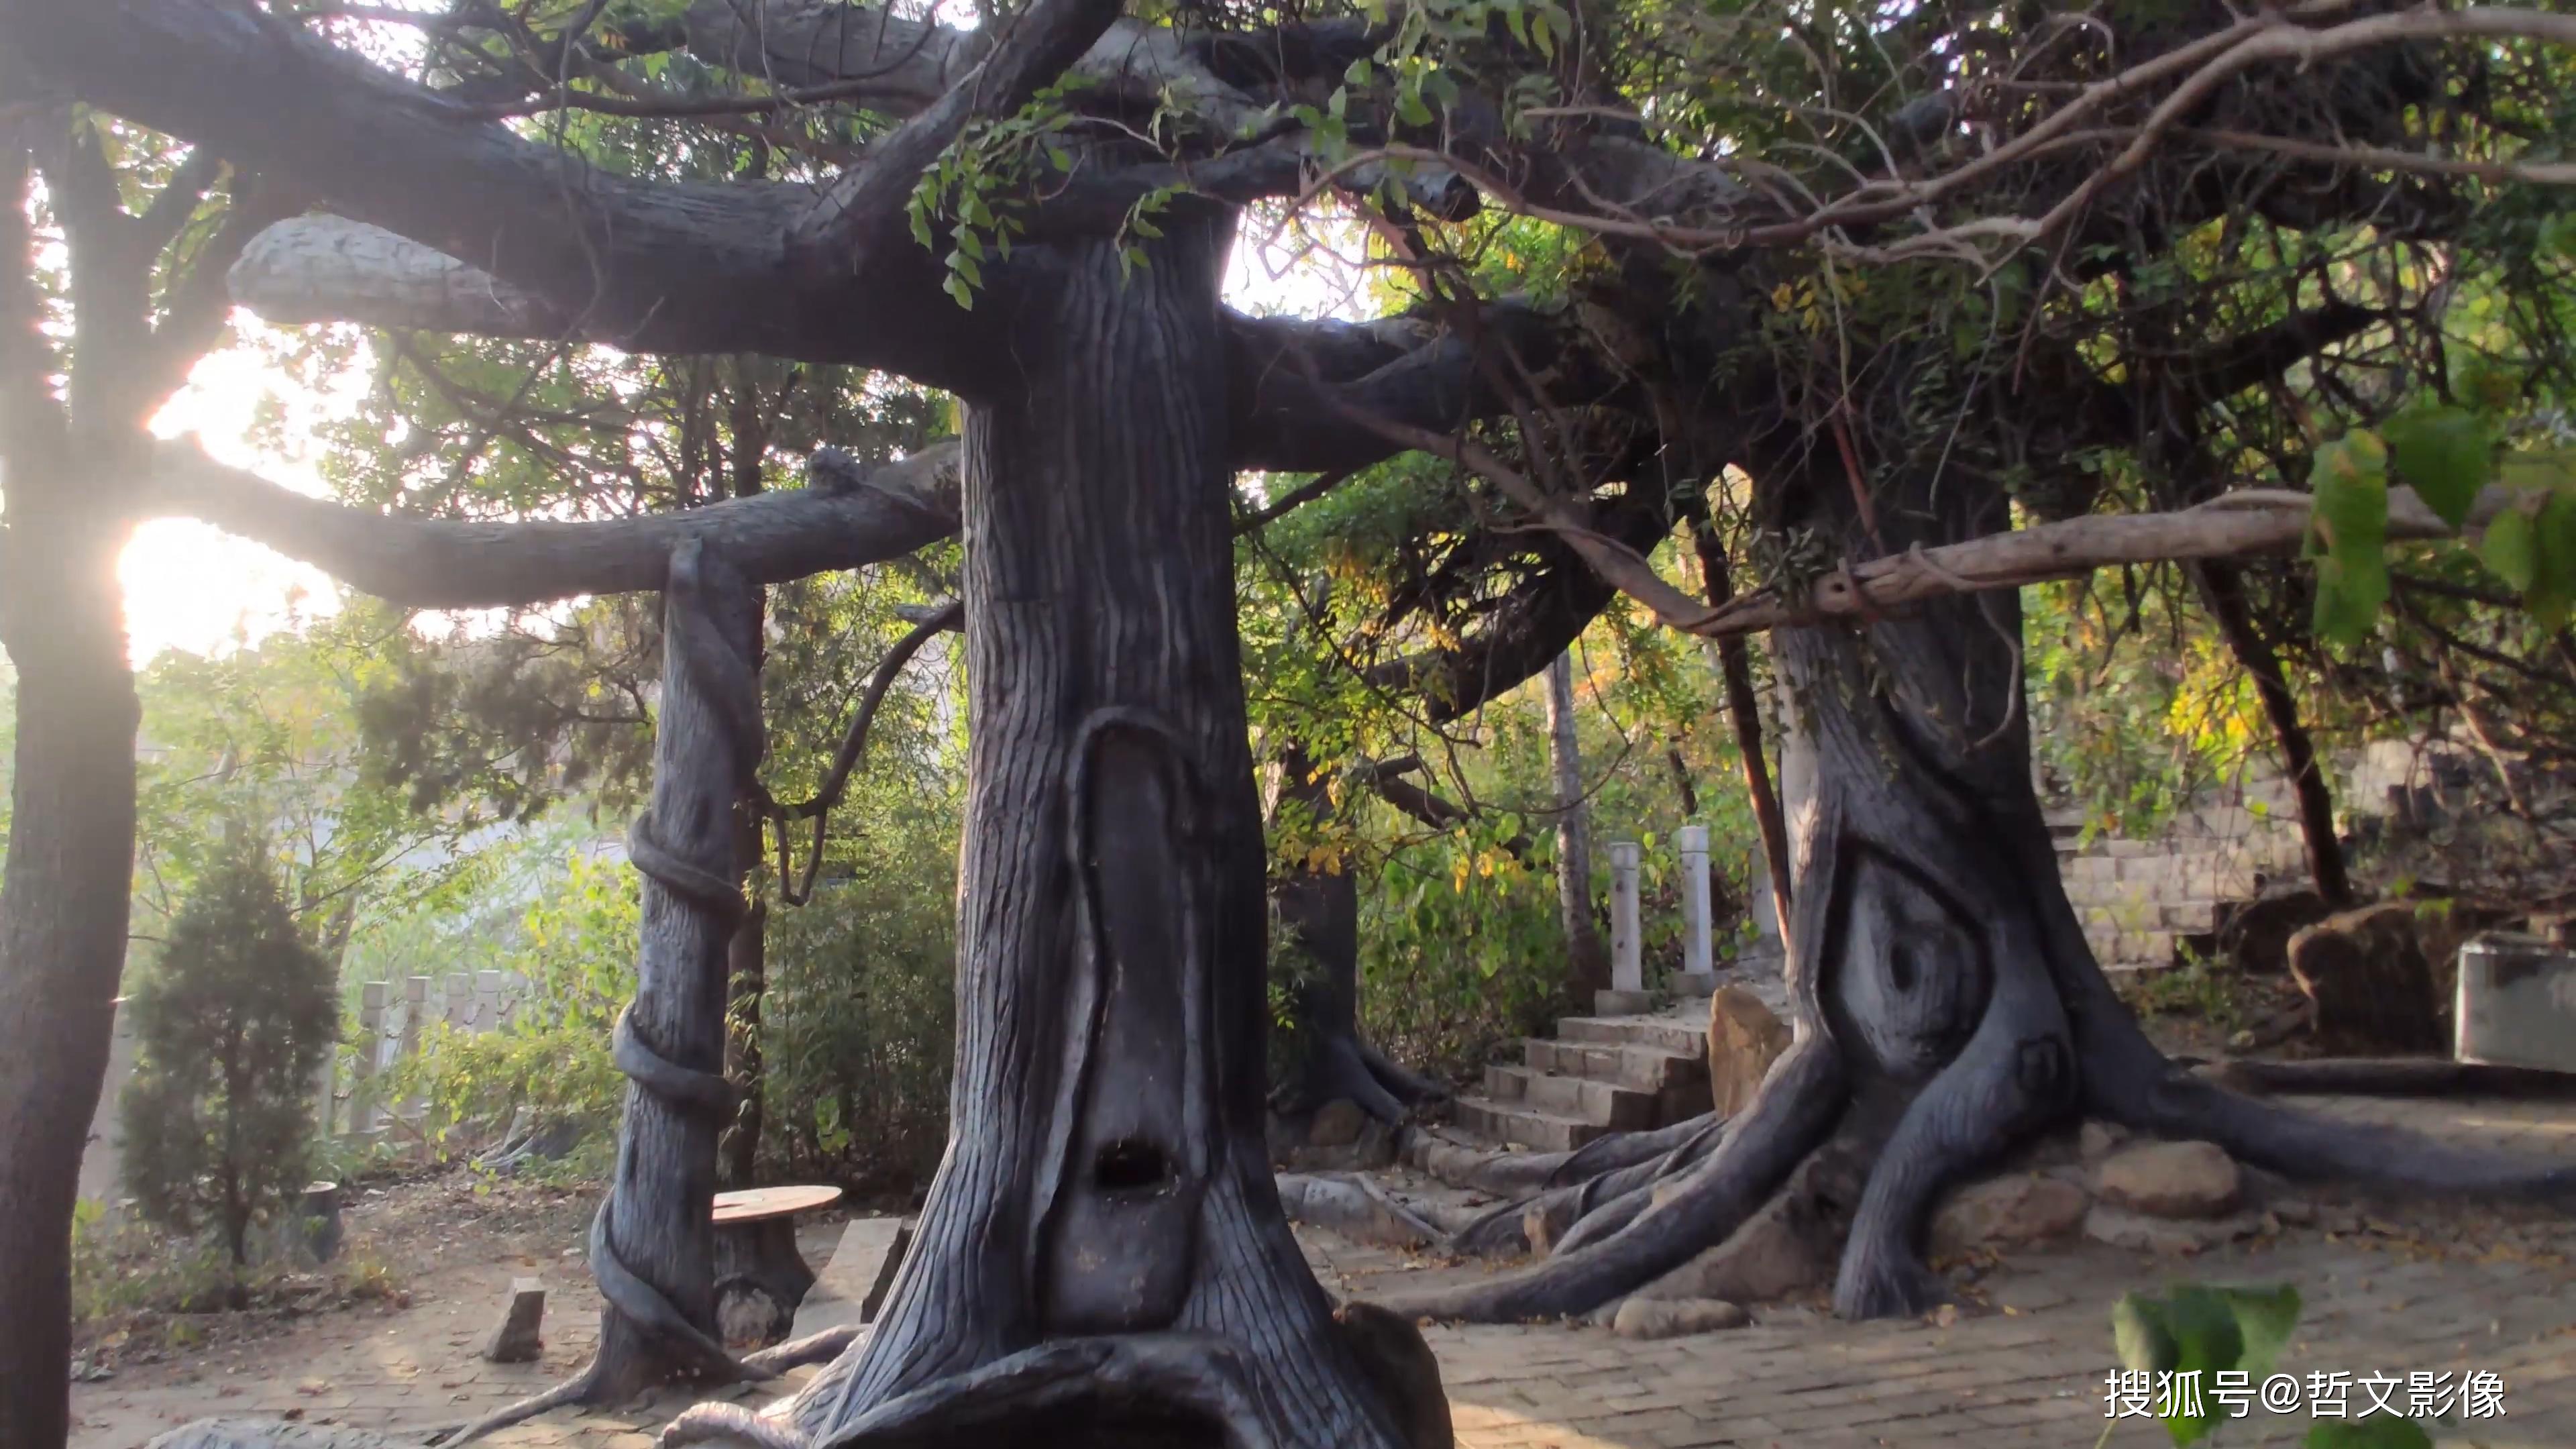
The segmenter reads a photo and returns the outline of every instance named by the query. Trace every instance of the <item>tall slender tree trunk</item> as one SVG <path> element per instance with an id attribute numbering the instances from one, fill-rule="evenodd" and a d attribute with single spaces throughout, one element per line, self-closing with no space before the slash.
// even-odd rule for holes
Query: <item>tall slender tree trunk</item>
<path id="1" fill-rule="evenodd" d="M 1723 691 L 1767 868 L 1770 893 L 1785 949 L 1795 949 L 1789 935 L 1793 896 L 1790 840 L 1779 796 L 1775 791 L 1764 748 L 1764 736 L 1746 641 L 1738 635 L 1714 641 Z M 1726 557 L 1711 527 L 1703 519 L 1694 526 L 1694 543 L 1702 566 L 1705 590 L 1711 607 L 1720 607 L 1734 596 Z"/>
<path id="2" fill-rule="evenodd" d="M 960 1442 L 1013 1443 L 1040 1432 L 1057 1445 L 1204 1443 L 1229 1428 L 1284 1446 L 1396 1445 L 1399 1420 L 1305 1265 L 1279 1208 L 1264 1141 L 1264 850 L 1246 731 L 1233 596 L 1218 279 L 1231 226 L 1176 216 L 1131 277 L 1107 243 L 1053 249 L 1005 294 L 977 299 L 1013 319 L 1012 368 L 968 403 L 965 515 L 970 777 L 960 896 L 959 1019 L 949 1147 L 911 1252 L 870 1337 L 800 1394 L 788 1414 L 820 1441 L 954 1423 Z"/>
<path id="3" fill-rule="evenodd" d="M 1578 724 L 1569 652 L 1552 659 L 1545 673 L 1551 768 L 1555 795 L 1557 844 L 1556 869 L 1561 919 L 1568 952 L 1568 982 L 1579 1001 L 1588 1006 L 1593 994 L 1612 985 L 1611 962 L 1595 916 L 1592 897 L 1592 863 L 1588 811 L 1584 796 Z"/>
<path id="4" fill-rule="evenodd" d="M 737 809 L 762 751 L 757 679 L 744 650 L 758 593 L 719 558 L 686 544 L 675 554 L 665 597 L 663 689 L 652 800 L 630 834 L 630 854 L 645 879 L 635 999 L 617 1023 L 615 1058 L 629 1078 L 613 1185 L 591 1229 L 591 1260 L 605 1303 L 589 1400 L 615 1403 L 674 1375 L 730 1376 L 733 1370 L 715 1330 L 712 1204 L 718 1138 L 731 1097 L 723 1076 L 729 948 L 744 917 Z"/>
<path id="5" fill-rule="evenodd" d="M 0 1020 L 8 1020 L 22 1049 L 0 1054 L 0 1222 L 8 1225 L 9 1248 L 0 1261 L 0 1447 L 57 1449 L 69 1431 L 70 1284 L 68 1250 L 78 1170 L 106 1070 L 114 1007 L 126 951 L 136 812 L 134 753 L 140 710 L 128 661 L 117 560 L 130 529 L 98 516 L 79 486 L 29 478 L 11 480 L 5 545 L 0 545 L 0 634 L 19 676 L 10 847 L 0 888 Z"/>
<path id="6" fill-rule="evenodd" d="M 2234 658 L 2249 674 L 2270 725 L 2297 803 L 2303 843 L 2313 881 L 2321 897 L 2331 904 L 2347 904 L 2354 895 L 2335 827 L 2331 791 L 2276 652 L 2255 626 L 2245 595 L 2241 570 L 2231 562 L 2209 561 L 2190 566 L 2196 588 Z"/>

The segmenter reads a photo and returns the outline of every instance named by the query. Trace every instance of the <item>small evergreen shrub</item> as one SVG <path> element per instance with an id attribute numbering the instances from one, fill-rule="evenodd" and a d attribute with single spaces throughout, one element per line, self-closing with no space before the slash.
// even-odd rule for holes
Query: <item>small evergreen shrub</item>
<path id="1" fill-rule="evenodd" d="M 262 840 L 236 829 L 182 905 L 157 963 L 132 994 L 138 1063 L 120 1104 L 126 1136 L 124 1166 L 127 1187 L 145 1218 L 174 1231 L 214 1230 L 236 1266 L 246 1263 L 248 1229 L 308 1181 L 313 1078 L 339 1035 L 338 1005 L 331 963 L 307 941 L 294 920 Z"/>

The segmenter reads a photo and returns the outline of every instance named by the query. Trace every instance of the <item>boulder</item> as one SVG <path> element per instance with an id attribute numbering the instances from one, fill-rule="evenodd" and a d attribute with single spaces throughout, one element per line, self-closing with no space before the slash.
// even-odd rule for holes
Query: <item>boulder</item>
<path id="1" fill-rule="evenodd" d="M 2057 1176 L 2025 1173 L 1974 1184 L 1952 1195 L 1933 1217 L 1929 1244 L 1935 1256 L 1949 1256 L 1977 1248 L 1995 1248 L 2041 1242 L 2069 1236 L 2080 1228 L 2092 1201 L 2082 1186 Z"/>
<path id="2" fill-rule="evenodd" d="M 509 1299 L 501 1319 L 486 1339 L 480 1351 L 482 1358 L 494 1363 L 521 1363 L 538 1361 L 542 1348 L 541 1328 L 546 1291 L 540 1279 L 521 1277 L 512 1279 Z"/>
<path id="3" fill-rule="evenodd" d="M 1751 1320 L 1748 1310 L 1733 1302 L 1710 1299 L 1651 1299 L 1631 1296 L 1620 1304 L 1611 1324 L 1616 1335 L 1633 1339 L 1656 1340 L 1745 1327 Z"/>
<path id="4" fill-rule="evenodd" d="M 1369 1379 L 1392 1408 L 1408 1449 L 1454 1449 L 1455 1441 L 1447 1396 L 1442 1386 L 1438 1361 L 1415 1323 L 1379 1305 L 1353 1299 L 1337 1308 L 1333 1316 L 1334 1326 Z"/>
<path id="5" fill-rule="evenodd" d="M 2285 887 L 2267 887 L 2254 899 L 2235 906 L 2216 935 L 2219 956 L 2240 971 L 2252 974 L 2277 974 L 2287 969 L 2287 948 L 2292 935 L 2332 914 L 2332 907 L 2314 890 L 2303 886 Z"/>
<path id="6" fill-rule="evenodd" d="M 2105 1205 L 2157 1218 L 2206 1220 L 2222 1217 L 2237 1207 L 2242 1191 L 2242 1174 L 2224 1150 L 2209 1142 L 2144 1142 L 2119 1150 L 2094 1167 L 2092 1189 Z"/>
<path id="7" fill-rule="evenodd" d="M 1723 1299 L 1727 1301 L 1774 1301 L 1830 1283 L 1835 1265 L 1832 1253 L 1787 1204 L 1775 1201 L 1714 1248 L 1708 1249 L 1639 1292 L 1638 1299 Z"/>
<path id="8" fill-rule="evenodd" d="M 1350 1146 L 1358 1141 L 1369 1120 L 1365 1111 L 1350 1099 L 1334 1099 L 1317 1110 L 1307 1129 L 1306 1142 L 1309 1146 L 1330 1148 Z"/>
<path id="9" fill-rule="evenodd" d="M 2095 1205 L 2084 1218 L 2083 1229 L 2087 1238 L 2122 1248 L 2176 1256 L 2191 1255 L 2260 1233 L 2265 1225 L 2261 1214 L 2241 1213 L 2219 1218 L 2192 1220 L 2153 1217 L 2104 1203 Z"/>
<path id="10" fill-rule="evenodd" d="M 1740 985 L 1727 985 L 1711 995 L 1707 1037 L 1712 1109 L 1722 1116 L 1734 1116 L 1749 1104 L 1774 1062 L 1789 1046 L 1792 1032 L 1753 991 Z"/>
<path id="11" fill-rule="evenodd" d="M 2415 908 L 2394 902 L 2333 915 L 2297 933 L 2289 942 L 2290 971 L 2301 991 L 2314 1003 L 2316 1035 L 2332 1050 L 2362 1055 L 2441 1051 L 2440 999 L 2417 932 Z"/>
<path id="12" fill-rule="evenodd" d="M 2118 1124 L 2088 1120 L 2081 1127 L 2078 1138 L 2079 1159 L 2086 1164 L 2098 1163 L 2128 1139 L 2128 1130 Z"/>

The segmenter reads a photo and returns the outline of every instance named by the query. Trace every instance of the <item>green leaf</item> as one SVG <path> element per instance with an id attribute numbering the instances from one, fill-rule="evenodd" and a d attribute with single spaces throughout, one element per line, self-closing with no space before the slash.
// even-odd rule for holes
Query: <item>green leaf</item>
<path id="1" fill-rule="evenodd" d="M 2312 469 L 2311 488 L 2315 500 L 2309 554 L 2317 560 L 2317 588 L 2313 625 L 2320 636 L 2348 647 L 2368 637 L 2391 588 L 2384 552 L 2387 504 L 2387 449 L 2374 434 L 2357 430 L 2318 450 Z"/>
<path id="2" fill-rule="evenodd" d="M 2424 1429 L 2414 1421 L 2381 1412 L 2361 1420 L 2315 1422 L 2303 1441 L 2304 1449 L 2432 1449 L 2433 1441 Z"/>
<path id="3" fill-rule="evenodd" d="M 2554 630 L 2564 625 L 2576 600 L 2576 497 L 2563 492 L 2551 494 L 2535 522 L 2536 554 L 2533 582 L 2524 589 L 2524 605 L 2543 627 Z"/>
<path id="4" fill-rule="evenodd" d="M 1408 125 L 1425 126 L 1432 124 L 1434 117 L 1423 101 L 1417 89 L 1408 88 L 1398 95 L 1396 108 L 1399 118 Z"/>
<path id="5" fill-rule="evenodd" d="M 2122 1366 L 2130 1371 L 2151 1373 L 2172 1370 L 2180 1355 L 2169 1328 L 2164 1303 L 2132 1292 L 2119 1299 L 2113 1306 L 2113 1324 L 2116 1348 Z"/>
<path id="6" fill-rule="evenodd" d="M 2240 1368 L 2256 1379 L 2267 1377 L 2300 1318 L 2303 1304 L 2297 1288 L 2289 1283 L 2267 1289 L 2230 1287 L 2213 1290 L 2226 1302 L 2234 1315 L 2242 1341 L 2242 1355 L 2237 1363 L 2223 1367 Z"/>
<path id="7" fill-rule="evenodd" d="M 2480 556 L 2485 565 L 2507 584 L 2519 592 L 2529 588 L 2535 576 L 2538 557 L 2538 541 L 2534 518 L 2519 506 L 2505 510 L 2489 523 L 2480 547 Z"/>
<path id="8" fill-rule="evenodd" d="M 2383 429 L 2398 473 L 2434 512 L 2455 528 L 2464 523 L 2474 499 L 2493 474 L 2491 437 L 2483 423 L 2467 410 L 2445 406 L 2417 406 L 2397 415 Z"/>
<path id="9" fill-rule="evenodd" d="M 2246 1346 L 2232 1306 L 2219 1293 L 2198 1286 L 2177 1286 L 2166 1306 L 2165 1324 L 2176 1349 L 2176 1373 L 2197 1375 L 2203 1390 L 2198 1413 L 2186 1411 L 2180 1401 L 2166 1417 L 2167 1428 L 2177 1445 L 2188 1445 L 2206 1436 L 2227 1413 L 2205 1393 L 2216 1372 L 2235 1368 Z"/>
<path id="10" fill-rule="evenodd" d="M 972 310 L 972 288 L 958 275 L 952 272 L 943 283 L 943 290 L 957 302 L 961 309 Z"/>

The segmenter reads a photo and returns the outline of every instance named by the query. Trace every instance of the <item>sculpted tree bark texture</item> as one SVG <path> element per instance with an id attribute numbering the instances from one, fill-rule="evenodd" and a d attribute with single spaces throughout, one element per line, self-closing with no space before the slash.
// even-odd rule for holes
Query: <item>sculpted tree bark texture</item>
<path id="1" fill-rule="evenodd" d="M 1379 1120 L 1391 1124 L 1402 1121 L 1411 1107 L 1446 1095 L 1437 1084 L 1391 1061 L 1362 1038 L 1358 1024 L 1359 903 L 1354 862 L 1338 861 L 1324 867 L 1290 866 L 1273 885 L 1272 894 L 1281 934 L 1302 959 L 1290 992 L 1298 1062 L 1273 1093 L 1273 1107 L 1290 1120 L 1301 1120 L 1333 1100 L 1348 1099 Z M 1329 777 L 1318 778 L 1318 766 L 1303 746 L 1294 744 L 1282 754 L 1279 804 L 1301 806 L 1315 822 L 1331 822 L 1343 807 L 1336 807 Z"/>
<path id="2" fill-rule="evenodd" d="M 1758 1212 L 1776 1215 L 1837 1264 L 1833 1303 L 1850 1318 L 1922 1311 L 1947 1292 L 1920 1252 L 1927 1221 L 1941 1191 L 2032 1135 L 2083 1112 L 2165 1135 L 2211 1139 L 2241 1159 L 2293 1176 L 2356 1179 L 2435 1189 L 2576 1195 L 2576 1172 L 2389 1132 L 2323 1122 L 2233 1095 L 2178 1068 L 2151 1045 L 2098 968 L 2063 889 L 2032 783 L 2020 688 L 2018 596 L 2001 591 L 1926 603 L 1863 627 L 1779 629 L 1772 643 L 1813 768 L 1814 796 L 1792 822 L 1798 888 L 1789 935 L 1795 1041 L 1739 1118 L 1602 1141 L 1553 1169 L 1533 1196 L 1495 1211 L 1456 1240 L 1470 1251 L 1524 1250 L 1535 1219 L 1554 1251 L 1534 1266 L 1458 1289 L 1389 1301 L 1400 1314 L 1502 1321 L 1590 1311 L 1644 1288 L 1728 1237 Z M 2003 496 L 1955 477 L 1879 497 L 1880 548 L 1890 552 L 1985 534 L 2006 524 Z M 1832 500 L 1844 490 L 1810 485 L 1787 496 Z M 1856 536 L 1848 520 L 1796 520 Z"/>
<path id="3" fill-rule="evenodd" d="M 869 1337 L 758 1426 L 737 1410 L 705 1405 L 676 1432 L 837 1445 L 985 1443 L 1040 1429 L 1062 1444 L 1400 1445 L 1410 1408 L 1388 1403 L 1302 1259 L 1279 1208 L 1264 1141 L 1264 850 L 1247 740 L 1233 597 L 1219 276 L 1231 225 L 1205 217 L 1176 222 L 1129 278 L 1108 243 L 1032 251 L 980 305 L 1008 316 L 1013 366 L 968 402 L 965 613 L 970 680 L 970 779 L 960 901 L 959 1021 L 949 1147 L 903 1269 Z"/>
<path id="4" fill-rule="evenodd" d="M 589 1231 L 589 1263 L 604 1300 L 598 1356 L 573 1382 L 479 1421 L 453 1441 L 460 1444 L 561 1402 L 620 1403 L 672 1377 L 730 1382 L 748 1371 L 726 1351 L 717 1333 L 711 1214 L 719 1133 L 733 1113 L 734 1093 L 723 1075 L 729 946 L 745 913 L 736 809 L 765 749 L 757 678 L 742 643 L 751 637 L 759 596 L 740 574 L 694 539 L 673 549 L 665 594 L 663 692 L 652 799 L 629 830 L 629 856 L 645 879 L 635 999 L 618 1018 L 613 1043 L 615 1062 L 629 1078 L 615 1176 Z"/>

